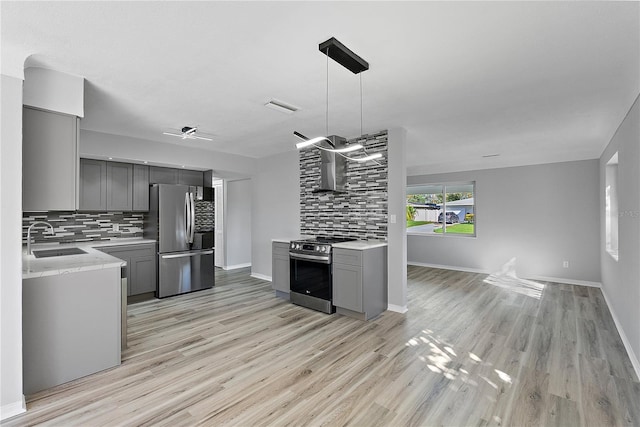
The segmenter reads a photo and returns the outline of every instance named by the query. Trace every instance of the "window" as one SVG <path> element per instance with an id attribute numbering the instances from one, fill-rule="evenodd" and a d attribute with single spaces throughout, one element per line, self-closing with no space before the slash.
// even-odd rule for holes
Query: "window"
<path id="1" fill-rule="evenodd" d="M 441 236 L 447 235 L 470 236 L 476 236 L 475 187 L 475 182 L 461 183 L 414 185 L 407 188 L 407 232 L 413 234 L 436 235 Z"/>
<path id="2" fill-rule="evenodd" d="M 614 259 L 618 260 L 618 190 L 617 186 L 618 178 L 618 153 L 616 152 L 607 163 L 605 171 L 605 249 Z"/>

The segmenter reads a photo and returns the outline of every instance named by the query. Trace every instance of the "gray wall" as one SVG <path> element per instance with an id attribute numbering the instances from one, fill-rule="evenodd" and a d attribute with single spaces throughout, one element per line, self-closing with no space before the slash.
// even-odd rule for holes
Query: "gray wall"
<path id="1" fill-rule="evenodd" d="M 256 172 L 252 178 L 253 189 L 251 222 L 252 226 L 252 249 L 251 253 L 252 265 L 252 274 L 258 277 L 271 278 L 271 243 L 274 238 L 294 239 L 299 237 L 300 221 L 300 197 L 298 151 L 294 150 L 273 156 L 261 159 L 258 164 Z"/>
<path id="2" fill-rule="evenodd" d="M 251 265 L 251 244 L 252 240 L 251 231 L 252 193 L 252 183 L 250 179 L 226 182 L 224 207 L 225 211 L 226 224 L 225 231 L 226 260 L 225 267 L 230 268 Z"/>
<path id="3" fill-rule="evenodd" d="M 167 143 L 85 130 L 81 129 L 79 139 L 79 152 L 81 157 L 104 159 L 112 157 L 116 160 L 139 162 L 147 161 L 153 164 L 173 166 L 179 166 L 184 165 L 188 168 L 212 169 L 217 177 L 226 178 L 224 171 L 230 171 L 237 177 L 247 177 L 252 175 L 257 159 L 191 147 L 187 148 L 178 144 Z"/>
<path id="4" fill-rule="evenodd" d="M 577 282 L 600 282 L 599 225 L 599 197 L 597 192 L 599 176 L 597 160 L 580 161 L 508 168 L 408 177 L 408 185 L 415 184 L 476 181 L 476 237 L 408 235 L 408 262 L 438 265 L 489 272 L 499 271 L 511 258 L 516 258 L 516 272 L 520 277 L 560 279 Z M 569 268 L 563 268 L 563 260 L 569 261 Z"/>
<path id="5" fill-rule="evenodd" d="M 0 420 L 12 416 L 25 410 L 23 394 L 22 369 L 22 275 L 21 268 L 22 238 L 21 234 L 22 216 L 21 206 L 22 194 L 21 178 L 22 172 L 22 79 L 1 75 L 1 88 L 2 92 L 1 103 L 0 188 L 0 352 Z"/>
<path id="6" fill-rule="evenodd" d="M 389 215 L 388 230 L 388 308 L 393 311 L 402 312 L 407 311 L 407 247 L 406 222 L 406 130 L 402 128 L 393 128 L 388 131 L 388 175 L 389 179 L 388 186 L 388 211 Z"/>
<path id="7" fill-rule="evenodd" d="M 636 371 L 640 376 L 640 199 L 640 108 L 638 97 L 632 108 L 600 158 L 600 202 L 599 206 L 600 216 L 600 250 L 603 292 Z M 605 171 L 606 163 L 617 150 L 618 154 L 618 210 L 619 214 L 618 223 L 619 234 L 618 247 L 619 258 L 617 262 L 605 249 Z"/>

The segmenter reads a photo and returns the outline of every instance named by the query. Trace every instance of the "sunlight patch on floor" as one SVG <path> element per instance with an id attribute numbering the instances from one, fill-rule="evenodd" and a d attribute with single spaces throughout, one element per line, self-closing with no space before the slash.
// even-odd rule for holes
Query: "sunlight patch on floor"
<path id="1" fill-rule="evenodd" d="M 483 282 L 503 289 L 504 289 L 530 297 L 537 299 L 541 298 L 545 285 L 537 282 L 517 277 L 516 272 L 516 258 L 514 257 L 502 266 L 501 270 L 495 273 L 490 274 Z"/>

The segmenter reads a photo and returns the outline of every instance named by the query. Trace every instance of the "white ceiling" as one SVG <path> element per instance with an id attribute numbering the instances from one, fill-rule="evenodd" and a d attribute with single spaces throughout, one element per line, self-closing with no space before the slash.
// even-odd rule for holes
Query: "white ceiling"
<path id="1" fill-rule="evenodd" d="M 0 2 L 2 51 L 32 55 L 27 63 L 86 77 L 84 129 L 199 147 L 258 158 L 294 149 L 294 130 L 310 136 L 325 134 L 326 84 L 326 57 L 318 51 L 318 44 L 334 36 L 370 63 L 370 69 L 362 74 L 364 133 L 401 126 L 407 129 L 407 166 L 411 174 L 598 158 L 640 91 L 640 10 L 638 2 L 168 2 Z M 360 134 L 360 77 L 329 61 L 329 133 L 352 138 Z M 214 142 L 182 140 L 162 135 L 163 131 L 197 125 L 203 132 L 215 134 Z M 290 116 L 262 106 L 273 97 L 301 108 Z"/>

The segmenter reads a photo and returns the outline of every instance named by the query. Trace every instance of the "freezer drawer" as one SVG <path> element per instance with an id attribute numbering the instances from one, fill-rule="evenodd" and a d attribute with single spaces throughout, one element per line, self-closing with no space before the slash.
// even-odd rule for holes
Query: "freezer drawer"
<path id="1" fill-rule="evenodd" d="M 158 271 L 158 284 L 157 297 L 161 298 L 204 289 L 211 288 L 214 284 L 214 250 L 205 250 L 194 252 L 183 252 L 167 254 L 159 254 Z"/>

